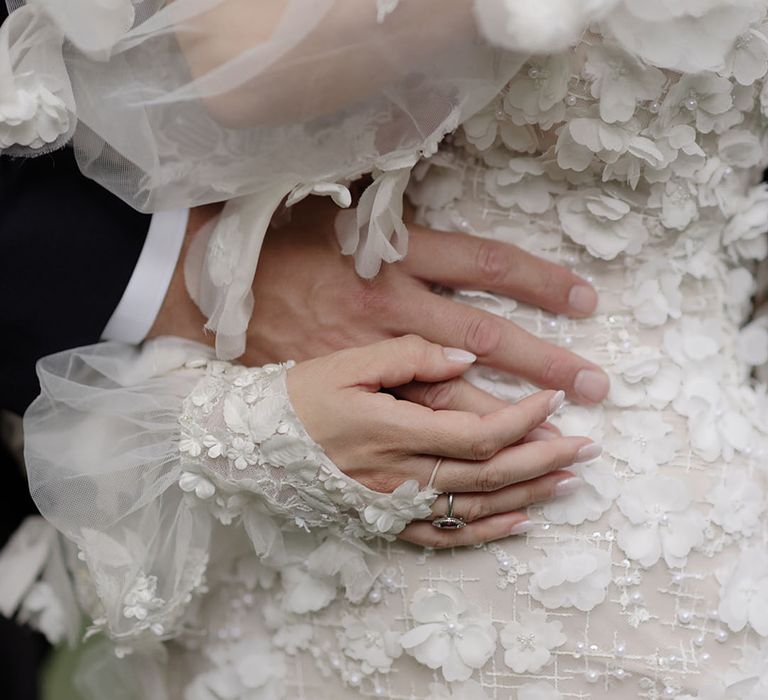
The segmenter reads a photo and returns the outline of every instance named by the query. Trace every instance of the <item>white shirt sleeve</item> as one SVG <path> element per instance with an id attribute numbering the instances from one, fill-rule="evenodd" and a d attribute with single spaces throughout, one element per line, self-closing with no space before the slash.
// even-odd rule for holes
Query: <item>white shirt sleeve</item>
<path id="1" fill-rule="evenodd" d="M 188 222 L 189 211 L 185 209 L 154 213 L 152 217 L 144 245 L 133 273 L 122 297 L 102 334 L 103 340 L 112 340 L 135 344 L 143 341 L 156 319 L 166 294 L 179 257 Z"/>

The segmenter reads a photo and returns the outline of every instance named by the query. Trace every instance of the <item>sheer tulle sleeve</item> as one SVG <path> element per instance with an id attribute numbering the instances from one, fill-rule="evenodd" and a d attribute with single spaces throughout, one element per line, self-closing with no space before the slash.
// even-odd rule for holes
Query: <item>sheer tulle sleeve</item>
<path id="1" fill-rule="evenodd" d="M 294 561 L 297 543 L 304 561 L 307 541 L 316 549 L 313 560 L 325 576 L 339 576 L 350 600 L 360 600 L 374 580 L 375 558 L 362 542 L 375 537 L 393 538 L 410 520 L 427 517 L 437 493 L 410 480 L 388 494 L 372 492 L 340 471 L 305 431 L 288 398 L 283 364 L 253 369 L 213 360 L 205 347 L 168 338 L 147 343 L 142 349 L 110 343 L 61 353 L 42 360 L 39 367 L 42 392 L 25 417 L 26 458 L 31 492 L 42 514 L 77 547 L 93 587 L 93 601 L 88 611 L 96 626 L 124 645 L 174 636 L 183 625 L 191 602 L 204 590 L 211 535 L 218 528 L 238 529 L 264 563 L 278 567 Z"/>
<path id="2" fill-rule="evenodd" d="M 0 151 L 35 154 L 60 145 L 71 136 L 80 169 L 136 208 L 148 212 L 229 200 L 223 225 L 206 238 L 208 248 L 198 251 L 196 270 L 188 275 L 190 289 L 217 335 L 217 352 L 223 360 L 238 357 L 244 350 L 246 325 L 252 303 L 250 288 L 265 230 L 278 206 L 312 194 L 331 195 L 341 208 L 350 206 L 349 181 L 370 174 L 373 181 L 356 210 L 339 217 L 337 231 L 343 253 L 354 256 L 359 274 L 374 277 L 383 262 L 399 261 L 407 252 L 407 230 L 402 221 L 402 197 L 413 166 L 461 123 L 488 104 L 523 65 L 529 52 L 573 42 L 587 24 L 616 3 L 612 0 L 536 3 L 518 0 L 122 0 L 28 0 L 7 21 L 0 42 L 8 68 L 0 68 Z"/>

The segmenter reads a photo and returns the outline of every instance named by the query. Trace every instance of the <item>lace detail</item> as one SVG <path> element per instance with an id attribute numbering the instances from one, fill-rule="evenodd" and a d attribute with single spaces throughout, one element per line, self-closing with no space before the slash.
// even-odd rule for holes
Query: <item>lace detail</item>
<path id="1" fill-rule="evenodd" d="M 192 362 L 196 369 L 204 362 L 205 376 L 184 402 L 180 419 L 181 431 L 179 449 L 182 454 L 179 486 L 209 504 L 212 513 L 221 521 L 230 522 L 250 506 L 253 496 L 279 524 L 306 531 L 326 529 L 343 538 L 366 539 L 377 536 L 391 539 L 413 520 L 426 518 L 437 495 L 432 488 L 421 489 L 416 481 L 405 481 L 392 494 L 375 493 L 344 474 L 308 435 L 290 404 L 285 383 L 285 372 L 290 365 L 271 365 L 255 369 L 202 360 Z"/>

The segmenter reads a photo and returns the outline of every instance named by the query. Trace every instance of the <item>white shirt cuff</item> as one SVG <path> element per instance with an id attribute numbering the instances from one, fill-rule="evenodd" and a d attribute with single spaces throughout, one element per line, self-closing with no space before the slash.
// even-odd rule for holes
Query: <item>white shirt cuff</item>
<path id="1" fill-rule="evenodd" d="M 178 260 L 185 235 L 188 221 L 189 211 L 185 209 L 155 213 L 152 217 L 143 248 L 125 291 L 102 334 L 103 339 L 135 344 L 143 341 L 154 323 L 164 300 Z"/>

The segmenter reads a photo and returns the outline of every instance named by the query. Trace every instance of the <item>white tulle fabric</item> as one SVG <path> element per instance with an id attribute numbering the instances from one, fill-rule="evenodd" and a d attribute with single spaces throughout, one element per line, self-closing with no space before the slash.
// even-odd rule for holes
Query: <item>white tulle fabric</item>
<path id="1" fill-rule="evenodd" d="M 104 629 L 124 653 L 182 633 L 193 599 L 206 591 L 205 579 L 211 556 L 211 536 L 215 526 L 237 528 L 260 560 L 281 566 L 295 558 L 293 539 L 309 538 L 300 551 L 312 542 L 314 568 L 342 578 L 350 601 L 359 602 L 368 592 L 382 565 L 363 542 L 377 536 L 391 540 L 412 520 L 428 517 L 437 492 L 408 480 L 389 495 L 371 491 L 339 470 L 307 433 L 291 405 L 286 386 L 286 365 L 247 368 L 211 359 L 208 348 L 171 339 L 161 339 L 136 347 L 104 344 L 51 356 L 39 364 L 42 392 L 26 414 L 26 461 L 31 492 L 43 515 L 77 546 L 78 556 L 87 568 L 92 633 Z M 6 615 L 17 607 L 30 580 L 8 567 L 19 591 L 0 591 Z M 25 568 L 32 572 L 38 560 L 44 561 L 52 545 L 30 525 L 21 539 L 39 543 L 39 556 L 27 556 Z M 10 548 L 6 567 L 19 559 Z M 65 434 L 68 445 L 59 444 Z"/>

